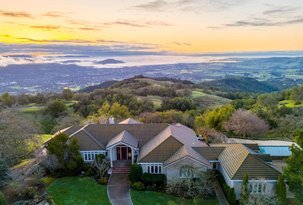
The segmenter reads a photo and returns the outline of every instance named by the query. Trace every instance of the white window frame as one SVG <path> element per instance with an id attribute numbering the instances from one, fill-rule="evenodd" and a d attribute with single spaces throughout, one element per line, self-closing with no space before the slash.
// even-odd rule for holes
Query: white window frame
<path id="1" fill-rule="evenodd" d="M 179 178 L 195 178 L 196 176 L 195 169 L 193 167 L 187 166 L 182 166 L 179 171 L 180 171 L 179 176 Z M 187 173 L 188 174 L 185 174 L 185 170 Z M 192 173 L 189 173 L 190 172 Z"/>
<path id="2" fill-rule="evenodd" d="M 143 171 L 146 173 L 155 174 L 162 174 L 163 172 L 163 164 L 161 163 L 140 163 L 140 164 L 145 166 L 146 168 L 147 169 Z"/>
<path id="3" fill-rule="evenodd" d="M 84 161 L 85 162 L 93 162 L 95 160 L 96 156 L 97 155 L 102 154 L 106 156 L 107 158 L 108 154 L 106 150 L 93 150 L 91 151 L 80 151 L 81 154 Z"/>

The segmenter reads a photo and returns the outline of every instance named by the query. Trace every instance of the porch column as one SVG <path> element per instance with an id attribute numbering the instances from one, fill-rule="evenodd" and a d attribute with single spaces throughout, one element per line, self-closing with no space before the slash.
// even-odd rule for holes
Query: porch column
<path id="1" fill-rule="evenodd" d="M 112 149 L 111 147 L 109 151 L 110 155 L 109 153 L 110 161 L 110 166 L 113 167 L 112 154 Z"/>
<path id="2" fill-rule="evenodd" d="M 132 161 L 132 165 L 134 162 L 134 148 L 131 148 Z"/>

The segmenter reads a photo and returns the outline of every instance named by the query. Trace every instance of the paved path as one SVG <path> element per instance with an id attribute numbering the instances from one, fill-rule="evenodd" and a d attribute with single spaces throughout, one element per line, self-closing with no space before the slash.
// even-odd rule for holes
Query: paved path
<path id="1" fill-rule="evenodd" d="M 110 178 L 109 181 L 107 188 L 107 190 L 108 196 L 112 204 L 113 205 L 133 205 L 131 200 L 130 193 L 130 188 L 128 174 L 121 174 L 113 173 Z"/>
<path id="2" fill-rule="evenodd" d="M 214 183 L 213 181 L 213 186 L 218 200 L 220 205 L 229 205 L 229 203 L 228 203 L 223 191 L 217 179 L 215 179 Z"/>

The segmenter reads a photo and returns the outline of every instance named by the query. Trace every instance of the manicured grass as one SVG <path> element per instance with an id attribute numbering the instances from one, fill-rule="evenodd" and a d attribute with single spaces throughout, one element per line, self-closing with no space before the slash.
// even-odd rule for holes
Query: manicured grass
<path id="1" fill-rule="evenodd" d="M 144 191 L 137 191 L 131 190 L 131 194 L 132 200 L 134 205 L 190 205 L 217 205 L 219 204 L 217 200 L 213 200 L 193 199 L 194 200 L 188 199 L 184 199 L 166 194 L 158 192 Z"/>
<path id="2" fill-rule="evenodd" d="M 111 205 L 107 195 L 107 190 L 106 186 L 100 185 L 96 183 L 93 179 L 86 177 L 67 177 L 61 178 L 56 180 L 48 186 L 47 191 L 49 193 L 56 205 L 96 205 Z"/>

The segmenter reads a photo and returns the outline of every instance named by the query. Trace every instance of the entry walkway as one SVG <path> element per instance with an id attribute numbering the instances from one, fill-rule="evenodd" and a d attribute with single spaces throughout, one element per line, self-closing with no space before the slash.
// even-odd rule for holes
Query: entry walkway
<path id="1" fill-rule="evenodd" d="M 130 195 L 130 188 L 128 174 L 126 173 L 113 173 L 110 177 L 108 184 L 107 189 L 108 196 L 112 205 L 133 205 Z"/>
<path id="2" fill-rule="evenodd" d="M 229 205 L 229 204 L 220 185 L 217 179 L 215 179 L 213 183 L 213 186 L 218 200 L 220 205 Z"/>

